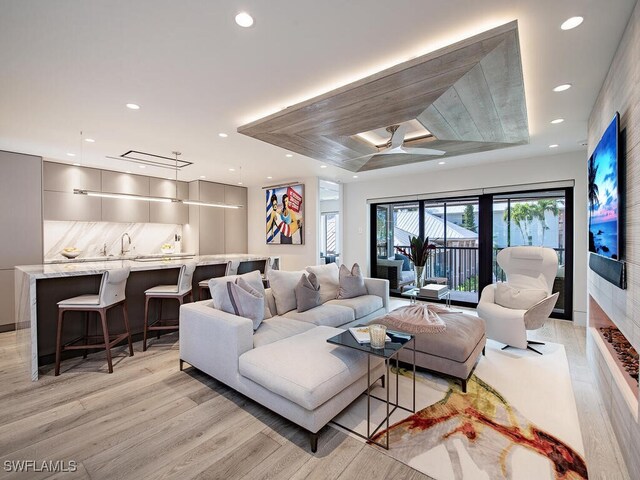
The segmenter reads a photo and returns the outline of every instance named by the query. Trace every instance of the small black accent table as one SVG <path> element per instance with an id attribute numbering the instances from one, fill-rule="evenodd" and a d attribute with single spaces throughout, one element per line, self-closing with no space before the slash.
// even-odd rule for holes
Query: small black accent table
<path id="1" fill-rule="evenodd" d="M 415 336 L 409 334 L 387 330 L 387 336 L 391 337 L 391 342 L 385 342 L 385 348 L 376 349 L 371 347 L 369 343 L 362 344 L 358 343 L 350 332 L 347 330 L 342 333 L 328 339 L 326 342 L 367 353 L 367 436 L 363 435 L 334 421 L 332 423 L 370 442 L 388 450 L 389 446 L 389 420 L 394 411 L 398 408 L 415 414 L 416 397 L 415 382 Z M 397 353 L 408 344 L 412 342 L 413 358 L 413 401 L 411 410 L 399 404 L 399 392 L 398 383 L 399 377 L 398 360 Z M 386 399 L 381 398 L 371 395 L 371 356 L 384 358 L 386 376 L 383 385 L 386 391 Z M 371 398 L 381 401 L 386 403 L 386 418 L 371 432 Z M 390 392 L 390 362 L 395 357 L 396 375 L 396 394 L 395 403 L 390 402 L 389 396 Z M 376 434 L 386 422 L 386 440 L 385 444 L 372 440 Z"/>

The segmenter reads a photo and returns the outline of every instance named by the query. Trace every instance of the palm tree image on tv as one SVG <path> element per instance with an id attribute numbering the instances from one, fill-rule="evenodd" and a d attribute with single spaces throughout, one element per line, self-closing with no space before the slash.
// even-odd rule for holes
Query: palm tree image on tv
<path id="1" fill-rule="evenodd" d="M 589 250 L 612 259 L 617 259 L 619 255 L 618 248 L 618 174 L 617 137 L 618 131 L 616 118 L 607 128 L 600 141 L 589 160 L 588 165 L 588 192 L 589 214 Z"/>

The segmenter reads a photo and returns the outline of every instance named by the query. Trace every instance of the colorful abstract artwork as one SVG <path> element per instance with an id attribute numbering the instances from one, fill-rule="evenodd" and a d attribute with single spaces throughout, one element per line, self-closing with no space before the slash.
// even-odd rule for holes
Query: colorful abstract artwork
<path id="1" fill-rule="evenodd" d="M 389 430 L 392 456 L 418 469 L 421 456 L 430 451 L 440 450 L 442 454 L 446 451 L 456 479 L 470 478 L 468 464 L 490 479 L 510 479 L 519 478 L 514 473 L 514 457 L 521 454 L 523 449 L 538 456 L 539 461 L 548 463 L 551 478 L 559 480 L 579 480 L 588 478 L 586 463 L 579 453 L 553 435 L 539 428 L 529 421 L 494 388 L 474 375 L 468 384 L 468 393 L 463 395 L 457 385 L 451 383 L 443 399 L 396 423 Z M 382 441 L 385 430 L 375 435 L 374 440 Z M 404 371 L 402 375 L 411 375 Z"/>
<path id="2" fill-rule="evenodd" d="M 266 244 L 279 244 L 300 245 L 304 244 L 304 185 L 300 184 L 265 189 L 266 195 Z"/>

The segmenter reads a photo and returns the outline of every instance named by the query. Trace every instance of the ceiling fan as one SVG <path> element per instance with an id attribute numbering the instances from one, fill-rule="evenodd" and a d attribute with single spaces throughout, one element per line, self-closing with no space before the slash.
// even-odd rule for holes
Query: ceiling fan
<path id="1" fill-rule="evenodd" d="M 378 152 L 357 157 L 351 160 L 356 160 L 364 158 L 371 158 L 380 155 L 393 155 L 397 154 L 418 155 L 438 156 L 443 155 L 447 152 L 435 149 L 404 147 L 403 145 L 406 132 L 406 125 L 393 125 L 386 128 L 389 133 L 391 133 L 391 137 L 384 148 Z"/>

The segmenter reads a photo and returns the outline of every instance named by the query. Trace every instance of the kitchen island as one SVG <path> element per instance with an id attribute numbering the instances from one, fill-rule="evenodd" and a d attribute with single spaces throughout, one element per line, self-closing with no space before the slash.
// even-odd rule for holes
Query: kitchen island
<path id="1" fill-rule="evenodd" d="M 131 267 L 131 274 L 127 283 L 126 295 L 131 331 L 134 340 L 141 338 L 144 320 L 144 290 L 160 284 L 176 284 L 180 266 L 193 260 L 198 264 L 193 277 L 194 300 L 198 300 L 198 281 L 218 275 L 227 262 L 231 262 L 231 274 L 236 272 L 239 262 L 265 260 L 270 266 L 270 259 L 264 256 L 245 254 L 231 255 L 213 255 L 173 258 L 113 260 L 98 262 L 73 262 L 15 267 L 16 339 L 20 353 L 32 379 L 38 380 L 40 366 L 52 363 L 54 359 L 57 315 L 57 301 L 84 294 L 96 294 L 99 288 L 101 275 L 107 270 Z M 71 314 L 79 312 L 71 312 L 69 322 L 65 321 L 65 341 L 81 335 L 84 323 L 80 321 L 72 321 Z M 166 301 L 163 312 L 167 316 L 177 318 L 178 306 Z M 122 328 L 120 312 L 114 311 L 109 320 L 115 331 Z"/>

